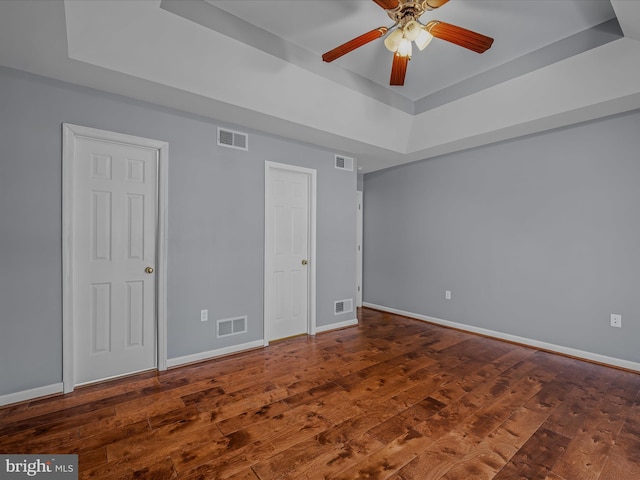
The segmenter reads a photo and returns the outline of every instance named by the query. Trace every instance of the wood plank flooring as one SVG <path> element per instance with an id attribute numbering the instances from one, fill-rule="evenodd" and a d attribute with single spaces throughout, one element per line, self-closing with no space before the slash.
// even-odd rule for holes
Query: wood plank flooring
<path id="1" fill-rule="evenodd" d="M 467 480 L 471 479 L 640 480 L 640 374 L 613 369 L 372 310 L 361 310 L 359 326 L 309 337 L 300 337 L 278 342 L 266 348 L 159 373 L 147 373 L 76 390 L 72 394 L 0 408 L 0 453 L 78 453 L 81 479 L 235 479 L 239 480 L 324 479 Z"/>

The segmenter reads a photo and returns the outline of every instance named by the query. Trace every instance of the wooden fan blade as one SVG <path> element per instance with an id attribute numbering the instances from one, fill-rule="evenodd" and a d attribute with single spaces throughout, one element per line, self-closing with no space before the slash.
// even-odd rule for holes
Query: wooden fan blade
<path id="1" fill-rule="evenodd" d="M 447 23 L 438 21 L 433 21 L 426 24 L 426 29 L 435 37 L 455 44 L 479 53 L 483 53 L 490 48 L 494 40 L 490 37 Z"/>
<path id="2" fill-rule="evenodd" d="M 426 9 L 429 10 L 433 10 L 438 8 L 447 3 L 450 0 L 427 0 L 426 3 Z"/>
<path id="3" fill-rule="evenodd" d="M 364 45 L 385 35 L 388 30 L 387 26 L 378 28 L 359 36 L 331 50 L 322 55 L 322 59 L 326 62 L 331 62 L 340 57 Z"/>
<path id="4" fill-rule="evenodd" d="M 395 86 L 400 86 L 404 85 L 404 82 L 409 59 L 409 56 L 401 56 L 396 52 L 394 55 L 393 60 L 390 81 L 390 85 Z"/>
<path id="5" fill-rule="evenodd" d="M 398 7 L 400 1 L 396 0 L 372 0 L 382 8 L 386 10 L 394 9 Z"/>

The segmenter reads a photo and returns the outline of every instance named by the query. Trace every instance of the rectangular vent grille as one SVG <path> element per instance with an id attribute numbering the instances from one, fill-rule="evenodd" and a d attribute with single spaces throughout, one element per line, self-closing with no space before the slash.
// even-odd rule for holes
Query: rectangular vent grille
<path id="1" fill-rule="evenodd" d="M 244 133 L 218 128 L 218 134 L 217 138 L 219 147 L 220 146 L 248 151 L 248 135 Z"/>
<path id="2" fill-rule="evenodd" d="M 217 338 L 224 337 L 248 332 L 247 331 L 247 317 L 245 316 L 233 318 L 220 320 L 217 321 Z"/>
<path id="3" fill-rule="evenodd" d="M 354 165 L 354 159 L 352 158 L 339 155 L 335 155 L 335 168 L 338 169 L 349 171 L 353 171 Z"/>
<path id="4" fill-rule="evenodd" d="M 343 299 L 345 300 L 341 300 L 334 302 L 334 313 L 335 315 L 352 312 L 353 310 L 353 300 L 351 299 Z"/>

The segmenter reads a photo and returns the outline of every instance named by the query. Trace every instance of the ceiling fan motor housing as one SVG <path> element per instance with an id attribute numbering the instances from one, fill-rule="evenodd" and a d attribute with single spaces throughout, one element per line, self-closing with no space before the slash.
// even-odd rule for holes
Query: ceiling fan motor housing
<path id="1" fill-rule="evenodd" d="M 387 14 L 395 23 L 401 27 L 403 27 L 411 21 L 416 20 L 426 11 L 433 10 L 438 7 L 429 5 L 429 0 L 417 1 L 404 1 L 400 0 L 398 6 L 393 9 L 387 10 Z"/>

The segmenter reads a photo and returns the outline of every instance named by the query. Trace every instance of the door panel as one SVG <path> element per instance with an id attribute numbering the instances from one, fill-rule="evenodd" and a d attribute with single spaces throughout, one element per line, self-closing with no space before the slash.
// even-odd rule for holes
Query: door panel
<path id="1" fill-rule="evenodd" d="M 272 310 L 266 312 L 267 332 L 267 340 L 283 338 L 308 332 L 309 326 L 309 278 L 308 271 L 309 249 L 309 200 L 310 184 L 309 175 L 299 172 L 274 169 L 270 172 L 267 205 L 271 212 L 267 215 L 272 223 L 267 226 L 266 254 L 269 271 L 267 277 L 266 294 L 272 297 L 266 302 Z"/>
<path id="2" fill-rule="evenodd" d="M 74 366 L 76 383 L 80 384 L 154 368 L 156 364 L 156 293 L 155 274 L 144 272 L 147 267 L 155 268 L 156 250 L 158 174 L 158 151 L 155 149 L 81 137 L 75 143 L 73 200 L 74 208 L 74 256 L 73 260 L 74 282 Z"/>
<path id="3" fill-rule="evenodd" d="M 362 289 L 363 285 L 363 220 L 363 193 L 358 190 L 356 198 L 357 217 L 356 230 L 357 234 L 356 249 L 356 276 L 357 286 L 356 307 L 362 307 L 363 303 L 363 293 Z"/>

